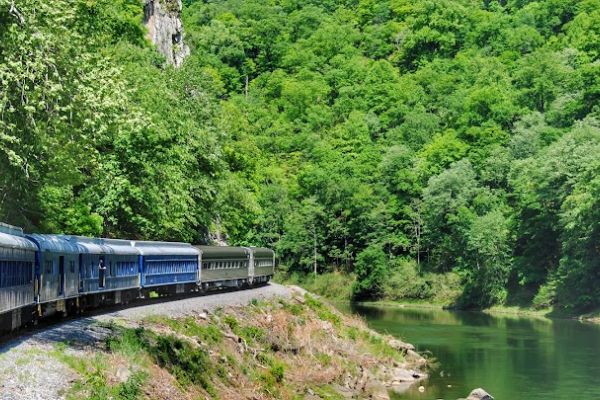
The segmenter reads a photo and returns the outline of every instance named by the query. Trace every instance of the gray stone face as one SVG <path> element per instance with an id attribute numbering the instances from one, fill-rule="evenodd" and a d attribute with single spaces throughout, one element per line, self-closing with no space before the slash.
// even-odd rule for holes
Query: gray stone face
<path id="1" fill-rule="evenodd" d="M 494 398 L 482 388 L 479 388 L 472 391 L 467 398 L 467 400 L 494 400 Z"/>
<path id="2" fill-rule="evenodd" d="M 169 63 L 177 67 L 181 65 L 190 52 L 189 48 L 184 42 L 183 28 L 181 20 L 181 16 L 182 4 L 181 0 L 144 0 L 144 23 L 148 30 L 148 37 L 157 47 L 160 53 L 164 55 Z"/>

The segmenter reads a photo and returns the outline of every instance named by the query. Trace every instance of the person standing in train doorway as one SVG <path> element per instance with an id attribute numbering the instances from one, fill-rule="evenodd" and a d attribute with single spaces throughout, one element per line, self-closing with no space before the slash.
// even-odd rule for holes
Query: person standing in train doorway
<path id="1" fill-rule="evenodd" d="M 104 288 L 105 287 L 105 283 L 106 267 L 104 261 L 105 260 L 101 257 L 99 261 L 99 286 L 100 288 Z"/>

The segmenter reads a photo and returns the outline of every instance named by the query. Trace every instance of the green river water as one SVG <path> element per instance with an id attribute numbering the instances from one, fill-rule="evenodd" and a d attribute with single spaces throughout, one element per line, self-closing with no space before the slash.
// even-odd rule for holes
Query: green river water
<path id="1" fill-rule="evenodd" d="M 454 399 L 465 397 L 474 388 L 483 387 L 498 400 L 539 399 L 600 399 L 600 326 L 583 323 L 573 320 L 550 320 L 510 316 L 494 316 L 473 312 L 459 312 L 420 308 L 386 308 L 352 305 L 351 311 L 365 317 L 370 327 L 382 333 L 388 333 L 415 345 L 420 352 L 428 351 L 436 360 L 438 365 L 424 385 L 426 389 L 422 394 L 415 389 L 397 398 L 402 399 Z"/>

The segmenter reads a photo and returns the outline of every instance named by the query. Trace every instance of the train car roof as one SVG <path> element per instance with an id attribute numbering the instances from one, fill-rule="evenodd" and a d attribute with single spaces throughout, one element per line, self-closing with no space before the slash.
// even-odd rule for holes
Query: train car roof
<path id="1" fill-rule="evenodd" d="M 37 245 L 30 240 L 25 238 L 23 232 L 22 228 L 6 224 L 0 222 L 0 247 L 9 248 L 15 248 L 33 250 L 37 250 Z"/>
<path id="2" fill-rule="evenodd" d="M 87 254 L 112 254 L 113 252 L 111 248 L 107 246 L 103 243 L 102 239 L 79 236 L 69 236 L 71 242 L 75 244 L 78 248 L 80 253 Z"/>
<path id="3" fill-rule="evenodd" d="M 272 258 L 274 255 L 274 251 L 270 249 L 266 248 L 258 247 L 251 247 L 251 249 L 255 257 L 257 256 L 262 257 L 267 257 Z"/>
<path id="4" fill-rule="evenodd" d="M 0 222 L 0 233 L 4 233 L 10 235 L 24 237 L 23 230 L 22 228 Z"/>
<path id="5" fill-rule="evenodd" d="M 245 247 L 221 246 L 194 246 L 202 252 L 203 258 L 210 259 L 222 259 L 247 258 L 249 255 L 249 249 Z"/>
<path id="6" fill-rule="evenodd" d="M 41 251 L 50 251 L 60 253 L 79 253 L 79 249 L 76 243 L 74 243 L 71 241 L 69 236 L 52 234 L 29 234 L 25 237 L 31 240 L 36 243 Z"/>
<path id="7" fill-rule="evenodd" d="M 141 241 L 131 241 L 132 245 L 139 250 L 140 254 L 145 255 L 199 255 L 199 251 L 188 243 L 174 242 Z"/>
<path id="8" fill-rule="evenodd" d="M 139 255 L 140 251 L 138 248 L 134 247 L 132 241 L 128 240 L 118 239 L 102 239 L 103 244 L 112 250 L 112 254 L 129 255 Z"/>

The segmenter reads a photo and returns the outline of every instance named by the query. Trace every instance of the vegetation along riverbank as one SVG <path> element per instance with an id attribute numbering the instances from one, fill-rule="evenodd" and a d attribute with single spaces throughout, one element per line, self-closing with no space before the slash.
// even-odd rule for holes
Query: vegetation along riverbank
<path id="1" fill-rule="evenodd" d="M 383 287 L 383 294 L 380 299 L 372 301 L 358 301 L 359 304 L 370 305 L 381 307 L 405 307 L 451 309 L 460 309 L 456 302 L 461 292 L 460 282 L 457 277 L 446 277 L 441 281 L 428 281 L 426 276 L 408 276 L 401 274 L 397 276 L 392 276 L 385 283 Z M 325 273 L 316 277 L 312 275 L 284 275 L 280 273 L 277 277 L 277 280 L 300 286 L 311 292 L 316 293 L 334 302 L 353 302 L 352 288 L 355 282 L 355 277 L 347 274 L 333 273 Z M 600 323 L 600 310 L 585 312 L 571 311 L 556 307 L 536 307 L 526 304 L 496 305 L 485 308 L 470 308 L 474 311 L 479 311 L 491 314 L 501 314 L 539 318 L 561 318 L 578 319 L 585 322 Z M 436 286 L 441 289 L 436 291 Z M 423 285 L 427 286 L 424 290 Z"/>

